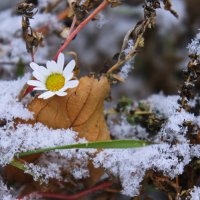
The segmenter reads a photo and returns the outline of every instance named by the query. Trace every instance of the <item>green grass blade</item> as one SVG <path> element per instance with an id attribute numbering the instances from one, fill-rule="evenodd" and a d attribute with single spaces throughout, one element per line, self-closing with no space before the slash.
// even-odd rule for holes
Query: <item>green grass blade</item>
<path id="1" fill-rule="evenodd" d="M 17 168 L 23 171 L 27 170 L 26 169 L 25 165 L 20 162 L 19 162 L 15 160 L 14 160 L 10 162 L 10 166 L 11 164 L 12 166 Z"/>
<path id="2" fill-rule="evenodd" d="M 35 154 L 42 153 L 54 150 L 71 149 L 88 149 L 92 148 L 97 149 L 116 149 L 133 148 L 137 148 L 146 146 L 152 144 L 152 143 L 140 140 L 112 140 L 108 141 L 104 141 L 92 142 L 77 144 L 67 145 L 63 146 L 59 146 L 47 148 L 39 149 L 31 151 L 25 152 L 20 153 L 16 154 L 16 157 L 21 157 L 30 155 Z"/>

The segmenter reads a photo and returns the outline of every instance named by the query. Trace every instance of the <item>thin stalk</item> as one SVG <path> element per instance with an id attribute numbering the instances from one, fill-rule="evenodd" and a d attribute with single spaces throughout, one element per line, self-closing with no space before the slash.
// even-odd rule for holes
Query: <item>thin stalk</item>
<path id="1" fill-rule="evenodd" d="M 37 194 L 43 197 L 44 198 L 66 200 L 77 200 L 92 193 L 102 190 L 104 190 L 112 186 L 112 182 L 104 182 L 92 187 L 78 193 L 70 195 L 68 194 L 59 194 L 43 192 L 35 192 L 30 194 L 23 197 L 20 197 L 16 200 L 21 200 L 25 197 L 26 198 L 30 198 L 28 197 L 32 194 L 36 194 L 37 196 Z"/>
<path id="2" fill-rule="evenodd" d="M 81 23 L 80 24 L 69 36 L 64 43 L 59 49 L 55 56 L 54 60 L 57 60 L 58 56 L 70 43 L 74 38 L 88 23 L 101 11 L 109 4 L 107 0 L 104 0 L 88 17 Z"/>

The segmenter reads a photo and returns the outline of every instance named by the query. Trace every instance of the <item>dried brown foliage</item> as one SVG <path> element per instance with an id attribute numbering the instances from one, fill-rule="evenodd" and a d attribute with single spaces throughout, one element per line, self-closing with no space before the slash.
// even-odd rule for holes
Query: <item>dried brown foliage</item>
<path id="1" fill-rule="evenodd" d="M 25 0 L 18 4 L 17 8 L 17 12 L 21 14 L 22 16 L 22 32 L 23 38 L 26 44 L 27 51 L 33 56 L 33 55 L 35 51 L 42 42 L 43 38 L 42 34 L 38 32 L 33 30 L 30 25 L 30 21 L 37 12 L 37 10 L 35 10 L 35 5 Z"/>

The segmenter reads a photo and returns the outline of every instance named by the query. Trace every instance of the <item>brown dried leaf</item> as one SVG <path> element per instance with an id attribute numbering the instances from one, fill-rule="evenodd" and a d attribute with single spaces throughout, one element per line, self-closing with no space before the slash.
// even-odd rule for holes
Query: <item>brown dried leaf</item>
<path id="1" fill-rule="evenodd" d="M 34 112 L 35 122 L 40 122 L 46 125 L 51 128 L 72 128 L 79 133 L 79 137 L 85 137 L 87 140 L 92 141 L 106 140 L 110 139 L 109 133 L 104 117 L 104 100 L 109 93 L 110 87 L 107 77 L 101 77 L 99 80 L 93 77 L 84 77 L 80 79 L 79 87 L 68 90 L 68 95 L 64 97 L 55 96 L 47 100 L 35 98 L 28 106 L 30 111 Z"/>

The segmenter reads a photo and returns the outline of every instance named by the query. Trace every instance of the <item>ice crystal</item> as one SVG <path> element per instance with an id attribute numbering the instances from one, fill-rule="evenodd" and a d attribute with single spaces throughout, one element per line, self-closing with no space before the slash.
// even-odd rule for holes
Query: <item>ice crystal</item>
<path id="1" fill-rule="evenodd" d="M 63 150 L 61 151 L 52 152 L 44 154 L 43 154 L 41 158 L 39 160 L 37 165 L 31 164 L 27 164 L 26 167 L 27 168 L 26 173 L 32 174 L 35 180 L 42 182 L 46 182 L 47 183 L 50 179 L 54 179 L 61 180 L 65 182 L 71 181 L 69 177 L 73 176 L 76 179 L 80 179 L 84 178 L 89 177 L 89 173 L 88 164 L 89 156 L 88 152 L 93 153 L 94 153 L 94 151 L 88 150 Z M 63 171 L 65 172 L 65 176 L 63 176 Z M 67 171 L 69 176 L 67 176 Z"/>
<path id="2" fill-rule="evenodd" d="M 121 69 L 121 70 L 118 75 L 124 79 L 127 79 L 128 77 L 129 72 L 133 69 L 133 60 L 129 61 L 127 61 L 123 66 Z M 127 46 L 123 51 L 125 55 L 128 55 L 133 49 L 134 44 L 134 40 L 130 39 L 128 42 Z"/>
<path id="3" fill-rule="evenodd" d="M 152 95 L 149 99 L 148 97 L 148 101 L 153 112 L 162 115 L 166 118 L 166 122 L 163 126 L 160 133 L 160 137 L 161 137 L 165 140 L 170 142 L 174 140 L 176 140 L 183 143 L 188 141 L 185 137 L 185 136 L 187 129 L 183 127 L 183 123 L 186 121 L 192 121 L 197 124 L 197 119 L 194 115 L 187 112 L 183 109 L 180 111 L 176 111 L 179 107 L 178 103 L 177 102 L 179 97 L 177 95 L 171 96 L 166 96 L 161 94 L 159 95 Z"/>
<path id="4" fill-rule="evenodd" d="M 133 196 L 137 196 L 139 194 L 140 184 L 147 170 L 153 169 L 155 171 L 163 172 L 164 175 L 167 175 L 173 178 L 177 175 L 182 174 L 184 170 L 185 165 L 186 165 L 190 162 L 192 158 L 197 156 L 196 153 L 199 152 L 199 146 L 193 146 L 191 149 L 189 144 L 180 144 L 172 146 L 168 144 L 161 144 L 133 150 L 132 149 L 120 150 L 105 150 L 99 153 L 94 159 L 94 163 L 96 167 L 102 166 L 103 167 L 114 175 L 119 177 L 121 181 L 123 189 L 123 193 L 127 195 Z"/>
<path id="5" fill-rule="evenodd" d="M 8 123 L 7 125 L 1 128 L 0 129 L 0 165 L 4 165 L 10 162 L 15 154 L 18 152 L 22 152 L 30 150 L 35 150 L 35 149 L 51 147 L 59 146 L 76 143 L 76 142 L 80 142 L 77 138 L 77 133 L 69 129 L 67 130 L 62 129 L 52 130 L 41 124 L 35 124 L 34 126 L 25 124 L 17 125 L 16 130 L 12 123 Z"/>
<path id="6" fill-rule="evenodd" d="M 112 136 L 113 136 L 117 139 L 147 139 L 148 135 L 149 135 L 146 130 L 146 129 L 138 125 L 133 125 L 131 124 L 127 121 L 125 116 L 121 116 L 118 122 L 113 123 L 113 120 L 111 119 L 109 119 L 109 125 Z"/>
<path id="7" fill-rule="evenodd" d="M 28 73 L 27 75 L 20 79 L 13 81 L 0 81 L 0 119 L 12 120 L 13 118 L 30 119 L 32 118 L 32 113 L 29 112 L 21 102 L 18 102 L 18 97 L 19 93 L 30 77 L 30 76 Z"/>
<path id="8" fill-rule="evenodd" d="M 0 178 L 0 199 L 3 200 L 15 200 L 16 199 L 13 194 L 12 190 L 8 189 L 7 187 L 3 182 L 2 178 Z"/>
<path id="9" fill-rule="evenodd" d="M 10 63 L 11 62 L 16 63 L 21 59 L 25 62 L 30 62 L 31 58 L 29 54 L 27 51 L 25 43 L 22 38 L 21 23 L 22 18 L 19 16 L 13 15 L 11 9 L 4 11 L 0 13 L 0 18 L 1 22 L 0 27 L 0 38 L 3 42 L 2 41 L 0 45 L 1 57 L 0 61 L 6 63 Z M 41 26 L 48 26 L 50 30 L 55 28 L 60 25 L 58 24 L 55 16 L 51 14 L 45 13 L 38 13 L 34 16 L 34 20 L 30 20 L 30 24 L 33 29 L 39 28 Z M 37 61 L 39 62 L 43 62 L 45 57 L 46 60 L 49 51 L 47 45 L 45 45 L 45 46 L 38 49 L 37 56 Z M 1 66 L 2 68 L 10 73 L 14 70 L 13 67 L 14 65 L 2 64 Z M 12 24 L 12 28 L 8 25 L 8 24 Z M 56 24 L 56 27 L 53 26 Z"/>
<path id="10" fill-rule="evenodd" d="M 196 36 L 191 42 L 188 46 L 189 54 L 192 54 L 200 56 L 200 34 L 199 32 Z"/>
<path id="11" fill-rule="evenodd" d="M 191 192 L 190 194 L 191 196 L 191 200 L 199 200 L 200 198 L 200 187 L 196 187 L 196 185 Z"/>

